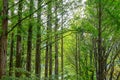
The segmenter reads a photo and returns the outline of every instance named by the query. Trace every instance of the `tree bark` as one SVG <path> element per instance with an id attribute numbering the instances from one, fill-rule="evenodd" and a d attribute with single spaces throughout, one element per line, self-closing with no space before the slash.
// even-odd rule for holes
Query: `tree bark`
<path id="1" fill-rule="evenodd" d="M 7 35 L 8 21 L 8 0 L 3 0 L 3 8 L 2 17 L 3 15 L 2 22 L 2 27 L 0 29 L 1 29 L 0 34 L 0 80 L 6 73 L 6 61 L 7 57 L 6 59 L 7 49 Z"/>
<path id="2" fill-rule="evenodd" d="M 45 78 L 48 79 L 48 75 L 51 75 L 51 69 L 52 71 L 51 66 L 52 62 L 50 65 L 51 60 L 50 62 L 48 61 L 52 59 L 49 58 L 53 56 L 52 55 L 50 52 L 50 34 L 51 22 L 50 23 L 51 17 L 50 18 L 51 12 L 51 3 L 47 4 L 47 23 L 46 36 L 47 38 L 46 43 L 46 47 L 45 60 Z M 46 0 L 49 1 L 51 0 Z M 49 53 L 50 53 L 50 54 L 49 55 Z M 48 72 L 49 72 L 49 73 L 48 74 Z"/>
<path id="3" fill-rule="evenodd" d="M 21 36 L 21 30 L 22 22 L 21 24 L 22 14 L 22 1 L 21 1 L 18 6 L 18 21 L 19 23 L 17 29 L 17 37 L 16 50 L 16 69 L 18 68 L 19 69 L 22 67 L 21 57 L 22 55 L 22 49 Z M 21 72 L 20 74 L 19 70 L 16 70 L 15 74 L 16 77 L 20 77 L 21 76 Z"/>
<path id="4" fill-rule="evenodd" d="M 45 60 L 45 79 L 49 78 L 48 77 L 48 39 L 46 42 L 46 47 Z"/>
<path id="5" fill-rule="evenodd" d="M 81 66 L 80 61 L 81 56 L 80 47 L 80 37 L 81 37 L 79 33 L 78 36 L 78 77 L 80 80 L 81 73 L 81 69 L 80 64 Z"/>
<path id="6" fill-rule="evenodd" d="M 35 73 L 38 78 L 38 80 L 39 80 L 39 77 L 41 80 L 41 25 L 42 27 L 41 22 L 41 14 L 42 8 L 40 8 L 38 12 L 37 13 L 37 24 L 38 22 L 37 27 L 37 34 L 36 47 L 36 52 L 35 61 L 36 59 L 35 64 Z M 38 6 L 38 8 L 41 7 L 42 2 L 42 0 L 38 0 L 37 8 Z"/>
<path id="7" fill-rule="evenodd" d="M 13 62 L 14 58 L 13 60 L 14 54 L 14 32 L 12 32 L 11 37 L 11 42 L 10 46 L 11 44 L 10 49 L 10 55 L 9 68 L 9 76 L 13 76 L 13 66 L 14 66 Z M 14 7 L 10 9 L 11 11 L 11 16 L 14 15 Z M 14 0 L 10 2 L 13 3 L 14 3 L 14 1 Z M 12 23 L 14 23 L 13 20 Z"/>
<path id="8" fill-rule="evenodd" d="M 47 7 L 47 31 L 46 29 L 47 32 L 46 37 L 47 35 L 46 46 L 46 50 L 45 63 L 45 78 L 48 78 L 48 74 L 49 75 L 49 80 L 52 80 L 52 33 L 51 35 L 52 31 L 52 21 L 51 23 L 52 19 L 52 2 L 48 4 Z M 50 0 L 47 1 L 49 2 Z M 49 72 L 50 73 L 48 73 L 48 72 Z"/>
<path id="9" fill-rule="evenodd" d="M 10 53 L 10 57 L 9 70 L 9 76 L 12 76 L 13 74 L 13 59 L 14 47 L 14 39 L 13 38 L 14 34 L 12 32 L 11 40 L 11 44 Z"/>
<path id="10" fill-rule="evenodd" d="M 62 18 L 61 29 L 62 33 L 61 38 L 61 80 L 64 80 L 64 60 L 63 47 L 63 43 L 64 45 L 63 40 L 63 0 L 61 0 L 62 10 Z"/>
<path id="11" fill-rule="evenodd" d="M 104 69 L 103 66 L 104 68 L 103 63 L 103 59 L 102 46 L 102 35 L 101 37 L 102 31 L 102 6 L 101 8 L 102 3 L 101 0 L 99 0 L 98 8 L 99 6 L 98 11 L 98 75 L 97 80 L 104 80 L 104 74 L 103 76 L 104 70 Z"/>
<path id="12" fill-rule="evenodd" d="M 76 80 L 80 79 L 78 77 L 78 34 L 77 32 L 75 38 L 76 36 L 76 50 L 75 57 L 75 61 L 76 73 Z"/>
<path id="13" fill-rule="evenodd" d="M 33 19 L 31 15 L 29 18 L 30 19 L 29 24 L 28 35 L 27 48 L 27 58 L 26 62 L 27 60 L 26 69 L 29 73 L 26 74 L 27 78 L 28 77 L 31 75 L 29 74 L 31 71 L 31 60 L 32 46 L 32 27 L 33 27 L 32 23 L 32 19 Z M 33 0 L 30 0 L 30 6 L 29 13 L 31 14 L 33 11 Z"/>
<path id="14" fill-rule="evenodd" d="M 56 0 L 55 3 L 55 80 L 58 80 L 58 65 L 59 67 L 58 60 L 58 33 L 57 35 L 58 27 L 58 20 L 57 15 L 58 17 L 57 13 L 58 7 L 58 0 Z"/>
<path id="15" fill-rule="evenodd" d="M 48 44 L 49 48 L 49 80 L 52 80 L 52 63 L 53 65 L 52 58 L 52 33 L 51 35 L 52 31 L 52 3 L 49 3 L 48 6 L 48 17 L 47 15 L 48 19 L 48 26 L 47 24 L 49 31 L 48 29 L 49 37 L 48 41 L 49 39 L 49 46 Z"/>

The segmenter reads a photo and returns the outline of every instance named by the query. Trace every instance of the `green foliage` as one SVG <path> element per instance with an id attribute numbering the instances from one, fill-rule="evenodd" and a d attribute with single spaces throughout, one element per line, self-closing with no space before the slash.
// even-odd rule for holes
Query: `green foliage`
<path id="1" fill-rule="evenodd" d="M 41 65 L 42 69 L 41 74 L 42 74 L 42 78 L 41 80 L 45 79 L 44 75 L 45 63 L 45 53 L 46 41 L 50 38 L 47 38 L 47 21 L 47 14 L 51 15 L 52 17 L 51 21 L 50 21 L 52 25 L 52 32 L 48 33 L 52 38 L 52 42 L 49 44 L 52 44 L 52 49 L 53 56 L 52 54 L 53 60 L 53 72 L 54 70 L 54 64 L 55 58 L 54 60 L 55 54 L 55 46 L 55 42 L 54 38 L 57 33 L 59 39 L 58 41 L 59 49 L 58 54 L 59 52 L 59 65 L 61 65 L 61 51 L 60 46 L 61 48 L 61 43 L 60 39 L 62 34 L 64 37 L 63 46 L 64 44 L 64 79 L 67 80 L 75 80 L 77 76 L 76 73 L 76 55 L 77 51 L 80 55 L 79 58 L 78 62 L 80 63 L 79 67 L 78 80 L 91 80 L 91 76 L 92 77 L 96 80 L 96 62 L 95 53 L 97 53 L 98 49 L 98 28 L 99 24 L 98 13 L 98 6 L 99 0 L 87 0 L 84 5 L 85 6 L 81 6 L 81 0 L 67 0 L 63 1 L 63 5 L 62 7 L 62 3 L 58 2 L 60 6 L 58 9 L 57 13 L 58 23 L 59 28 L 56 33 L 54 30 L 55 24 L 54 24 L 56 20 L 55 17 L 55 2 L 57 2 L 53 0 L 51 4 L 47 5 L 47 4 L 41 8 L 42 13 L 38 15 L 42 15 L 40 23 L 37 22 L 37 19 L 36 12 L 40 10 L 37 10 L 37 1 L 33 0 L 34 4 L 33 8 L 36 13 L 32 14 L 32 19 L 29 19 L 29 17 L 25 18 L 26 16 L 29 16 L 32 12 L 28 11 L 30 6 L 29 0 L 23 0 L 23 4 L 22 19 L 26 18 L 22 21 L 22 27 L 20 27 L 20 31 L 22 32 L 21 37 L 22 35 L 22 59 L 21 64 L 22 62 L 22 68 L 19 69 L 13 68 L 13 74 L 16 71 L 21 73 L 23 75 L 19 78 L 15 77 L 15 73 L 13 76 L 7 76 L 9 75 L 4 76 L 2 80 L 33 80 L 38 79 L 40 78 L 36 77 L 34 72 L 35 68 L 34 66 L 35 64 L 36 43 L 36 41 L 37 29 L 41 27 L 41 32 L 37 32 L 41 34 L 42 43 L 41 41 Z M 101 46 L 102 46 L 101 50 L 105 50 L 105 54 L 107 54 L 103 57 L 106 59 L 106 66 L 108 69 L 109 65 L 107 64 L 113 64 L 112 62 L 113 58 L 118 52 L 120 48 L 120 8 L 119 10 L 120 1 L 118 0 L 113 1 L 111 0 L 101 0 L 102 2 L 102 14 L 101 25 L 102 29 L 101 34 Z M 27 32 L 29 27 L 29 22 L 32 21 L 31 23 L 33 27 L 32 42 L 32 66 L 31 72 L 27 72 L 25 69 L 26 65 L 27 42 L 28 34 Z M 14 13 L 18 11 L 18 5 L 13 2 L 15 0 L 11 0 L 10 2 L 9 0 L 9 7 L 13 5 L 15 5 L 9 9 L 9 15 L 8 32 L 12 27 L 18 23 L 18 13 Z M 118 73 L 120 69 L 119 59 L 120 55 L 117 55 L 117 56 L 114 61 L 118 61 L 115 66 L 114 76 L 115 78 Z M 15 26 L 15 29 L 11 31 L 15 35 L 13 39 L 14 39 L 15 43 L 14 44 L 14 53 L 13 58 L 15 58 L 16 53 L 16 41 L 17 27 L 19 26 Z M 2 18 L 5 16 L 1 16 L 2 12 L 2 1 L 0 1 L 0 35 L 1 37 L 2 30 L 1 25 L 2 27 Z M 7 56 L 8 60 L 9 62 L 11 44 L 10 46 L 11 38 L 11 34 L 8 34 L 8 51 Z M 54 80 L 56 76 L 60 78 L 61 78 L 61 68 L 59 71 L 59 75 L 52 74 L 52 80 Z M 105 73 L 107 77 L 107 79 L 110 75 L 111 67 L 109 71 Z M 42 6 L 43 5 L 47 2 L 52 0 L 45 0 L 42 2 Z M 26 73 L 31 75 L 30 77 L 26 77 Z M 76 40 L 76 34 L 80 39 Z M 13 61 L 13 66 L 15 66 L 15 59 Z M 64 26 L 63 30 L 62 31 L 61 26 Z M 62 18 L 61 13 L 63 16 L 63 21 L 62 23 Z M 38 24 L 40 26 L 37 28 Z M 7 65 L 7 71 L 8 69 L 9 65 L 8 67 Z M 51 6 L 52 8 L 52 13 L 51 10 Z M 76 45 L 76 41 L 78 42 Z"/>

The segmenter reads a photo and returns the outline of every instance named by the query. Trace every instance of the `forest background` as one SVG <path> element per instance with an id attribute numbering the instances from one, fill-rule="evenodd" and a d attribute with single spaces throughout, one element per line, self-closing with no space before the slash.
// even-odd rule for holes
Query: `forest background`
<path id="1" fill-rule="evenodd" d="M 120 1 L 118 0 L 0 0 L 0 79 L 3 80 L 36 80 L 34 79 L 41 80 L 120 80 L 120 7 L 119 9 Z"/>

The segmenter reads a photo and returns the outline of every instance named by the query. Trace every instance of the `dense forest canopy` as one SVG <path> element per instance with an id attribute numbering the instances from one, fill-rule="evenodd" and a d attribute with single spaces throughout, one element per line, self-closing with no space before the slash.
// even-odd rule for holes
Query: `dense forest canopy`
<path id="1" fill-rule="evenodd" d="M 120 4 L 120 0 L 0 0 L 0 80 L 120 80 L 120 10 L 119 6 Z"/>

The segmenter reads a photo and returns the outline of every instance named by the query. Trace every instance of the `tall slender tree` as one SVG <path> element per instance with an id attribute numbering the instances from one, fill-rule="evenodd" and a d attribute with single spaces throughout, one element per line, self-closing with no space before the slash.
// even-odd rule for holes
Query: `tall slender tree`
<path id="1" fill-rule="evenodd" d="M 42 27 L 41 22 L 41 15 L 42 7 L 41 9 L 42 1 L 43 0 L 38 0 L 38 2 L 37 7 L 40 8 L 38 12 L 37 13 L 37 34 L 36 38 L 37 36 L 36 45 L 36 50 L 35 63 L 35 73 L 38 78 L 41 78 L 41 25 Z"/>
<path id="2" fill-rule="evenodd" d="M 33 28 L 32 19 L 33 19 L 32 15 L 30 15 L 29 19 L 30 21 L 29 22 L 28 35 L 27 48 L 27 59 L 26 70 L 30 73 L 31 71 L 31 60 L 32 46 L 32 26 Z M 33 2 L 34 4 L 33 0 L 30 0 L 30 4 L 29 13 L 31 14 L 33 12 Z M 28 78 L 30 74 L 28 74 L 27 75 Z"/>
<path id="3" fill-rule="evenodd" d="M 48 25 L 47 25 L 49 28 L 48 33 L 49 31 L 49 40 L 48 38 L 49 42 L 49 80 L 52 80 L 52 69 L 53 71 L 52 67 L 53 69 L 52 65 L 53 67 L 52 63 L 53 65 L 52 58 L 52 33 L 51 35 L 52 31 L 52 2 L 49 4 L 48 5 L 48 17 L 47 15 L 49 22 L 48 20 Z M 52 0 L 51 0 L 51 1 L 52 1 Z"/>
<path id="4" fill-rule="evenodd" d="M 6 74 L 6 63 L 7 55 L 6 57 L 7 51 L 7 35 L 8 21 L 8 0 L 2 0 L 3 2 L 3 6 L 2 10 L 3 8 L 2 13 L 2 17 L 3 15 L 2 22 L 2 26 L 0 26 L 0 30 L 1 28 L 0 33 L 0 78 L 1 80 L 2 76 Z"/>
<path id="5" fill-rule="evenodd" d="M 78 77 L 80 80 L 81 72 L 81 68 L 80 65 L 81 67 L 80 60 L 81 56 L 80 47 L 80 40 L 81 42 L 80 37 L 81 37 L 79 33 L 78 34 L 78 39 L 77 37 L 78 41 Z"/>
<path id="6" fill-rule="evenodd" d="M 102 59 L 103 61 L 102 57 L 103 59 L 102 48 L 102 35 L 101 37 L 102 33 L 102 0 L 99 0 L 98 7 L 98 75 L 97 80 L 104 80 L 103 73 L 104 69 L 103 68 L 103 64 L 102 66 L 103 62 Z"/>
<path id="7" fill-rule="evenodd" d="M 14 57 L 13 59 L 14 55 L 14 32 L 12 32 L 11 37 L 10 52 L 10 56 L 9 65 L 9 76 L 12 76 L 13 74 L 13 70 L 14 64 L 13 63 Z M 14 7 L 10 9 L 11 11 L 11 16 L 15 15 L 14 14 L 14 10 L 15 8 Z M 14 0 L 10 2 L 13 3 L 14 3 L 14 1 Z M 14 23 L 12 20 L 10 21 L 13 23 Z"/>
<path id="8" fill-rule="evenodd" d="M 55 29 L 54 27 L 55 31 L 54 29 L 55 33 L 55 77 L 56 75 L 55 79 L 58 80 L 58 33 L 57 35 L 58 27 L 58 17 L 57 19 L 58 15 L 57 12 L 58 14 L 58 0 L 56 0 L 55 3 Z"/>
<path id="9" fill-rule="evenodd" d="M 46 44 L 46 49 L 45 62 L 45 77 L 47 80 L 49 74 L 49 79 L 51 80 L 52 78 L 52 35 L 51 37 L 52 33 L 51 35 L 52 29 L 52 25 L 51 21 L 52 17 L 51 14 L 52 16 L 52 2 L 50 2 L 52 0 L 47 0 L 47 1 L 51 3 L 47 4 L 47 23 L 46 36 L 47 37 Z"/>
<path id="10" fill-rule="evenodd" d="M 75 57 L 75 61 L 76 73 L 76 80 L 80 79 L 78 77 L 78 69 L 79 71 L 78 66 L 78 33 L 74 34 L 76 35 L 76 50 Z"/>
<path id="11" fill-rule="evenodd" d="M 22 2 L 24 1 L 19 0 L 20 4 L 19 2 L 18 9 L 18 21 L 19 23 L 17 29 L 17 36 L 16 49 L 16 68 L 20 68 L 19 69 L 22 67 L 21 59 L 22 53 L 22 46 L 21 39 L 22 41 L 21 37 L 22 39 L 21 34 L 21 29 L 22 25 L 21 21 L 22 17 L 22 9 L 23 3 Z M 20 77 L 21 75 L 21 74 L 18 69 L 17 71 L 16 69 L 15 75 L 16 77 Z M 20 3 L 20 1 L 21 1 L 21 2 Z"/>
<path id="12" fill-rule="evenodd" d="M 13 74 L 13 59 L 14 47 L 14 40 L 13 36 L 14 38 L 14 33 L 12 33 L 11 38 L 11 45 L 10 52 L 10 56 L 9 69 L 9 76 L 12 76 Z"/>
<path id="13" fill-rule="evenodd" d="M 62 33 L 61 36 L 61 80 L 64 80 L 64 56 L 63 51 L 64 53 L 63 49 L 64 51 L 63 44 L 64 44 L 63 41 L 64 41 L 63 38 L 63 22 L 64 24 L 63 19 L 63 0 L 61 0 L 61 4 L 62 10 L 61 9 L 62 12 L 61 17 L 62 15 L 61 28 Z"/>

